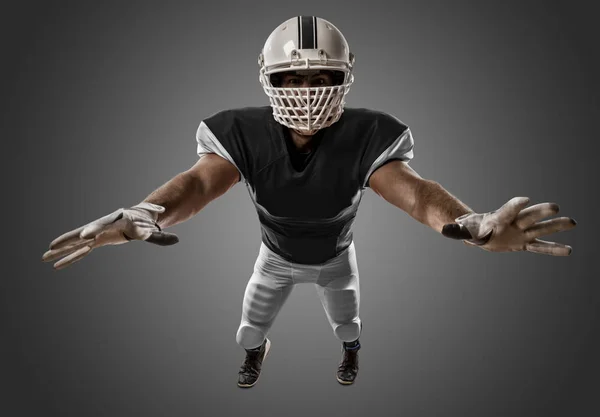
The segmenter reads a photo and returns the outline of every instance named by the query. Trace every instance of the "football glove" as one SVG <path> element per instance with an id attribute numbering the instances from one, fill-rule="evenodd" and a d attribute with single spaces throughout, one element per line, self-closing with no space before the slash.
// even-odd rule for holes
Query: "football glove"
<path id="1" fill-rule="evenodd" d="M 107 245 L 119 245 L 134 240 L 140 240 L 164 246 L 176 244 L 179 240 L 175 234 L 163 232 L 157 222 L 158 215 L 166 210 L 163 206 L 144 202 L 133 207 L 118 210 L 106 216 L 61 235 L 50 243 L 49 249 L 42 257 L 43 262 L 50 262 L 62 258 L 53 265 L 56 270 L 62 269 L 80 260 L 89 254 L 93 249 Z"/>
<path id="2" fill-rule="evenodd" d="M 540 221 L 545 218 L 557 214 L 559 210 L 559 205 L 552 203 L 541 203 L 525 208 L 529 202 L 529 197 L 514 197 L 497 210 L 485 214 L 469 213 L 455 219 L 455 223 L 447 224 L 442 228 L 442 234 L 447 237 L 455 239 L 462 239 L 468 245 L 477 246 L 487 251 L 494 252 L 526 251 L 555 256 L 567 256 L 571 254 L 573 248 L 564 244 L 540 240 L 539 238 L 546 235 L 571 229 L 577 224 L 573 218 L 563 217 Z"/>

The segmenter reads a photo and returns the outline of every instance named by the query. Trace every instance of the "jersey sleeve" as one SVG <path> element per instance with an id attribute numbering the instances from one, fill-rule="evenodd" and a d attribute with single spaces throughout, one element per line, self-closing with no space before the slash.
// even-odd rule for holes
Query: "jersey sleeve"
<path id="1" fill-rule="evenodd" d="M 369 187 L 369 179 L 373 172 L 388 162 L 395 160 L 399 160 L 407 162 L 411 161 L 414 156 L 414 141 L 409 127 L 393 116 L 385 114 L 380 114 L 370 136 L 363 156 L 361 165 L 362 187 Z"/>
<path id="2" fill-rule="evenodd" d="M 196 133 L 197 151 L 198 156 L 210 153 L 217 154 L 231 163 L 237 168 L 240 174 L 240 181 L 246 181 L 248 170 L 248 164 L 245 149 L 242 138 L 237 133 L 235 117 L 229 112 L 221 112 L 201 121 Z"/>

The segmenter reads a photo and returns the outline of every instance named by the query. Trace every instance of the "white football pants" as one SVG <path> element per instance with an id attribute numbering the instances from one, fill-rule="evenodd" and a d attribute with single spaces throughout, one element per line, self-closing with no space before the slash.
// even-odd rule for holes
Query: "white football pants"
<path id="1" fill-rule="evenodd" d="M 359 277 L 354 242 L 339 255 L 322 264 L 310 265 L 289 262 L 272 251 L 262 243 L 253 273 L 247 285 L 243 301 L 241 322 L 236 337 L 237 343 L 245 349 L 251 349 L 260 346 L 266 337 L 280 310 L 296 284 L 307 283 L 314 284 L 334 334 L 339 340 L 349 342 L 359 338 L 361 330 L 361 322 L 359 316 L 360 293 L 359 288 Z"/>

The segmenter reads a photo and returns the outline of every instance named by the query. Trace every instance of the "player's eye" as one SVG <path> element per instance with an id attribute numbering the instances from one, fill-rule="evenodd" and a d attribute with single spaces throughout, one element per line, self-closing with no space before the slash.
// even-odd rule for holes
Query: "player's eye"
<path id="1" fill-rule="evenodd" d="M 297 85 L 302 84 L 302 80 L 299 78 L 290 78 L 286 80 L 285 84 L 288 85 L 293 86 Z"/>
<path id="2" fill-rule="evenodd" d="M 329 85 L 330 84 L 329 80 L 325 77 L 320 77 L 312 80 L 312 85 L 319 86 Z"/>

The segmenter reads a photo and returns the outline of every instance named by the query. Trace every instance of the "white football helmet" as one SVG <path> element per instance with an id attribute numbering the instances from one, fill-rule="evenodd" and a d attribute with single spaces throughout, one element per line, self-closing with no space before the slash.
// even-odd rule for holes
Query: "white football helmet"
<path id="1" fill-rule="evenodd" d="M 311 135 L 320 129 L 327 127 L 339 120 L 344 108 L 346 96 L 354 79 L 352 72 L 355 59 L 343 34 L 331 23 L 321 18 L 312 16 L 297 16 L 282 23 L 269 36 L 258 58 L 260 69 L 259 81 L 270 100 L 274 118 L 280 123 L 305 135 Z M 278 73 L 301 70 L 326 70 L 342 73 L 339 84 L 334 86 L 303 88 L 280 88 L 272 84 L 271 76 Z"/>

